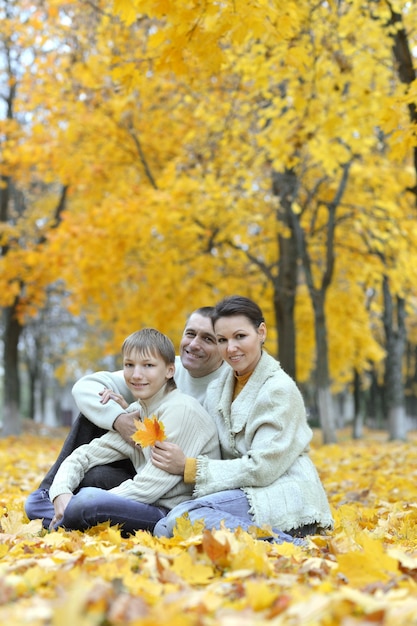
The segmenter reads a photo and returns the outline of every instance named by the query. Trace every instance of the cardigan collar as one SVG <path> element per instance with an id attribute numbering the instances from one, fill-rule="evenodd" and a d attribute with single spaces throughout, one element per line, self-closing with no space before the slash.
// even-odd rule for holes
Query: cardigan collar
<path id="1" fill-rule="evenodd" d="M 260 388 L 273 373 L 280 368 L 279 363 L 263 349 L 261 357 L 248 381 L 237 397 L 233 400 L 233 393 L 235 381 L 235 375 L 233 370 L 228 371 L 223 380 L 223 387 L 220 399 L 218 405 L 218 410 L 227 421 L 231 424 L 232 403 L 233 401 L 233 421 L 232 430 L 238 433 L 246 422 L 248 406 L 253 406 L 259 393 Z"/>

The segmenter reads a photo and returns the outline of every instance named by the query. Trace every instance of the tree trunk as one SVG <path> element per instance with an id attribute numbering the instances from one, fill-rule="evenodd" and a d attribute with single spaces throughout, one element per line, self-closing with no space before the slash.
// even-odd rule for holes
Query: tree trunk
<path id="1" fill-rule="evenodd" d="M 377 373 L 374 367 L 370 373 L 371 381 L 367 395 L 366 408 L 365 410 L 366 414 L 370 420 L 370 423 L 373 428 L 385 428 L 384 416 L 385 412 L 384 410 L 385 394 L 384 386 L 379 383 Z"/>
<path id="2" fill-rule="evenodd" d="M 363 425 L 364 419 L 362 407 L 362 396 L 360 384 L 360 378 L 359 374 L 355 369 L 354 374 L 354 388 L 353 392 L 354 404 L 354 415 L 352 435 L 353 439 L 361 439 L 363 435 Z"/>
<path id="3" fill-rule="evenodd" d="M 337 441 L 336 432 L 334 424 L 334 404 L 329 384 L 328 386 L 324 387 L 317 386 L 317 403 L 319 411 L 320 422 L 324 444 L 336 443 Z"/>
<path id="4" fill-rule="evenodd" d="M 20 387 L 18 365 L 18 347 L 20 335 L 22 331 L 22 327 L 16 316 L 16 305 L 5 308 L 3 313 L 4 323 L 4 386 L 3 417 L 2 436 L 16 435 L 21 433 L 20 404 Z"/>
<path id="5" fill-rule="evenodd" d="M 396 439 L 405 440 L 407 431 L 406 424 L 405 401 L 402 367 L 404 355 L 406 335 L 405 322 L 405 304 L 404 299 L 397 296 L 394 304 L 390 289 L 388 279 L 385 275 L 383 282 L 384 308 L 384 325 L 387 354 L 385 364 L 385 375 L 384 382 L 389 436 L 391 440 Z"/>
<path id="6" fill-rule="evenodd" d="M 279 200 L 279 207 L 277 211 L 277 221 L 285 227 L 286 233 L 278 235 L 279 260 L 278 267 L 278 277 L 274 284 L 274 308 L 277 327 L 278 342 L 277 351 L 279 360 L 282 367 L 292 378 L 296 380 L 296 332 L 294 315 L 298 276 L 298 255 L 296 238 L 293 229 L 291 215 L 292 205 L 297 195 L 299 186 L 298 178 L 293 170 L 285 170 L 282 174 L 273 170 L 272 179 L 272 189 L 274 194 Z"/>
<path id="7" fill-rule="evenodd" d="M 322 264 L 322 275 L 319 288 L 315 286 L 315 281 L 313 277 L 313 263 L 308 248 L 308 244 L 301 223 L 301 215 L 291 209 L 289 215 L 297 246 L 298 255 L 302 263 L 306 282 L 312 302 L 314 313 L 315 336 L 316 344 L 316 382 L 318 398 L 319 417 L 323 432 L 323 443 L 336 443 L 336 434 L 328 359 L 327 332 L 325 310 L 325 301 L 327 290 L 332 282 L 335 261 L 334 244 L 334 239 L 336 223 L 336 212 L 344 193 L 347 184 L 351 162 L 343 164 L 341 178 L 333 200 L 327 204 L 328 213 L 327 232 L 325 251 Z"/>
<path id="8" fill-rule="evenodd" d="M 35 419 L 36 409 L 36 387 L 37 379 L 35 375 L 29 370 L 28 380 L 28 384 L 29 388 L 28 393 L 29 398 L 28 403 L 28 417 L 33 420 Z"/>
<path id="9" fill-rule="evenodd" d="M 389 401 L 388 408 L 389 434 L 391 439 L 406 439 L 406 418 L 405 409 L 404 386 L 402 375 L 402 370 L 406 333 L 404 320 L 405 314 L 405 301 L 397 296 L 396 301 L 397 324 L 395 331 L 392 322 L 392 318 L 387 320 L 386 334 L 388 355 L 386 365 L 386 385 L 387 397 Z M 389 26 L 396 25 L 392 31 L 393 45 L 393 53 L 397 63 L 398 76 L 403 84 L 411 85 L 415 82 L 416 74 L 412 51 L 406 30 L 403 24 L 401 12 L 396 12 L 393 4 L 387 3 L 391 13 L 391 18 Z M 414 125 L 417 121 L 417 107 L 415 101 L 410 100 L 408 107 L 410 120 Z M 389 291 L 388 279 L 384 279 L 384 301 L 387 296 L 388 304 L 392 308 L 391 295 Z M 414 145 L 412 154 L 415 174 L 417 176 L 417 147 Z M 417 205 L 417 182 L 412 189 L 407 189 L 414 194 L 416 207 Z"/>
<path id="10" fill-rule="evenodd" d="M 408 85 L 413 84 L 416 78 L 416 72 L 414 68 L 414 62 L 413 55 L 408 38 L 407 32 L 403 25 L 402 14 L 397 12 L 393 9 L 394 3 L 387 3 L 391 13 L 391 19 L 388 26 L 396 25 L 392 31 L 393 45 L 393 50 L 394 56 L 397 62 L 397 67 L 398 75 L 402 83 Z M 409 115 L 411 122 L 415 124 L 417 121 L 417 106 L 415 101 L 411 100 L 408 105 Z M 414 146 L 412 153 L 414 167 L 414 171 L 417 175 L 417 146 Z M 408 190 L 414 193 L 416 203 L 417 205 L 417 182 L 413 188 Z"/>
<path id="11" fill-rule="evenodd" d="M 328 364 L 328 345 L 325 312 L 324 310 L 325 302 L 325 296 L 324 292 L 316 292 L 313 299 L 313 303 L 315 323 L 316 357 L 316 373 L 317 395 L 317 401 L 323 438 L 323 444 L 336 443 L 337 439 L 336 433 L 334 404 L 331 392 L 330 378 Z"/>

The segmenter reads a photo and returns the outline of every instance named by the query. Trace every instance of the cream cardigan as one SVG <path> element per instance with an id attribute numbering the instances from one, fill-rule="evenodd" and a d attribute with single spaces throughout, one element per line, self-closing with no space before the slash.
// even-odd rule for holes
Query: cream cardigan
<path id="1" fill-rule="evenodd" d="M 215 422 L 219 435 L 222 460 L 215 460 L 202 456 L 197 457 L 197 473 L 193 497 L 200 497 L 216 492 L 242 487 L 248 498 L 254 520 L 258 526 L 269 525 L 285 531 L 316 522 L 321 529 L 332 528 L 333 521 L 326 495 L 317 472 L 308 454 L 312 433 L 307 421 L 303 399 L 295 383 L 283 370 L 273 357 L 263 352 L 260 360 L 245 386 L 232 403 L 232 398 L 235 381 L 233 370 L 227 371 L 217 380 L 210 384 L 206 396 L 205 406 Z"/>
<path id="2" fill-rule="evenodd" d="M 109 491 L 135 501 L 163 506 L 170 509 L 181 502 L 191 497 L 192 486 L 185 484 L 181 476 L 167 473 L 153 465 L 150 459 L 150 449 L 131 446 L 116 432 L 111 431 L 98 438 L 94 439 L 89 443 L 78 447 L 60 466 L 49 491 L 51 501 L 60 494 L 74 492 L 89 468 L 129 457 L 137 472 L 133 479 L 127 480 Z M 150 401 L 133 403 L 128 409 L 132 411 L 139 409 L 142 417 L 150 417 L 156 415 L 164 425 L 167 441 L 178 444 L 188 456 L 206 455 L 210 458 L 220 458 L 218 438 L 215 426 L 210 417 L 197 400 L 177 390 L 165 393 L 163 388 Z"/>

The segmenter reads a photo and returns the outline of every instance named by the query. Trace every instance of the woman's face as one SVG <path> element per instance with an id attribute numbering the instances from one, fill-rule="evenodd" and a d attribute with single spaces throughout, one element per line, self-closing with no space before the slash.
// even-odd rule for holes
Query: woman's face
<path id="1" fill-rule="evenodd" d="M 245 315 L 235 315 L 237 316 L 223 317 L 219 318 L 215 323 L 214 328 L 220 354 L 239 375 L 245 374 L 253 371 L 260 358 L 262 346 L 266 336 L 266 327 L 264 322 L 256 329 Z"/>

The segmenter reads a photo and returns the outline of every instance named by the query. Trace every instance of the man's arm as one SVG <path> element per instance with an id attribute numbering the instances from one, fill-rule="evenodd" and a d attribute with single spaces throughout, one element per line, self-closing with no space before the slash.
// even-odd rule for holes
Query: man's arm
<path id="1" fill-rule="evenodd" d="M 129 404 L 134 400 L 124 380 L 123 370 L 112 372 L 100 371 L 84 376 L 75 383 L 72 389 L 73 398 L 80 412 L 92 422 L 101 428 L 109 430 L 115 430 L 115 422 L 118 417 L 126 415 L 126 411 L 122 409 L 119 403 L 111 399 L 104 403 L 100 394 L 104 388 L 111 389 L 117 394 L 122 396 Z"/>

